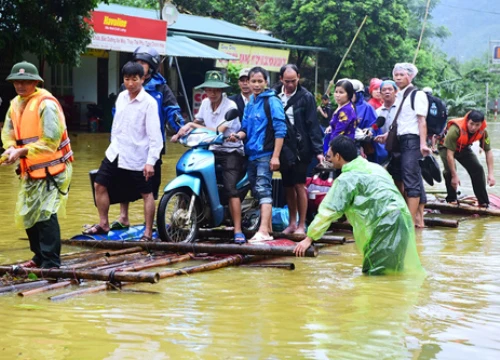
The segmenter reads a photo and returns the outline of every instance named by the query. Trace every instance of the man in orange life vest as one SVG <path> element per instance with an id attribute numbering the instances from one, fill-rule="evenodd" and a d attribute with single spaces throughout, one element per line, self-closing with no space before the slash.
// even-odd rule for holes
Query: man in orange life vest
<path id="1" fill-rule="evenodd" d="M 477 157 L 472 150 L 471 146 L 475 141 L 479 141 L 481 147 L 485 152 L 488 171 L 487 184 L 494 187 L 495 183 L 493 164 L 493 154 L 491 150 L 490 141 L 486 128 L 487 124 L 483 114 L 479 111 L 473 110 L 466 114 L 464 118 L 450 120 L 448 123 L 446 136 L 443 142 L 439 148 L 440 155 L 444 166 L 444 175 L 447 191 L 446 202 L 457 202 L 457 188 L 460 183 L 455 164 L 455 158 L 466 169 L 471 178 L 474 193 L 477 199 L 479 207 L 488 207 L 489 203 L 489 199 L 486 189 L 486 182 L 484 170 L 479 162 Z"/>
<path id="2" fill-rule="evenodd" d="M 18 173 L 21 180 L 20 190 L 16 207 L 16 224 L 25 229 L 30 242 L 30 248 L 35 255 L 31 260 L 20 266 L 27 267 L 54 268 L 60 267 L 60 231 L 57 215 L 58 210 L 64 210 L 71 179 L 73 158 L 62 108 L 56 98 L 48 91 L 37 87 L 38 83 L 43 81 L 34 65 L 27 62 L 21 62 L 14 65 L 6 80 L 12 82 L 18 95 L 12 100 L 6 116 L 1 136 L 6 151 L 2 155 L 2 165 L 11 165 L 19 161 Z"/>

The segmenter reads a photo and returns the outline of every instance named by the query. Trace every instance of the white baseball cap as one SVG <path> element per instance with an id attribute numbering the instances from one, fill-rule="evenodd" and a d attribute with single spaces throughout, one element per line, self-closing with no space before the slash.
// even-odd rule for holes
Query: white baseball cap
<path id="1" fill-rule="evenodd" d="M 248 77 L 250 69 L 249 68 L 245 68 L 243 69 L 239 72 L 239 76 L 238 78 L 244 77 Z"/>

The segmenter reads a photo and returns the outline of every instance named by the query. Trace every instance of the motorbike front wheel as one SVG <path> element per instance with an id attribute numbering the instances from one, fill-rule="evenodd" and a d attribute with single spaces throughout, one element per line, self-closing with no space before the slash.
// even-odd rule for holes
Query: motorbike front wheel
<path id="1" fill-rule="evenodd" d="M 198 233 L 199 226 L 198 222 L 199 216 L 199 208 L 196 203 L 196 197 L 191 207 L 191 214 L 189 214 L 189 210 L 192 200 L 192 196 L 196 196 L 187 188 L 185 189 L 178 189 L 168 192 L 163 195 L 159 204 L 157 216 L 157 223 L 159 235 L 162 241 L 171 242 L 192 242 L 196 240 Z"/>

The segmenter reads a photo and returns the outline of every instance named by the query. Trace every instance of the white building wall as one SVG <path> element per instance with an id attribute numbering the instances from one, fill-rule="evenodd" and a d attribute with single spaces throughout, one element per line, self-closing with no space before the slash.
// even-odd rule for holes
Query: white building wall
<path id="1" fill-rule="evenodd" d="M 121 69 L 119 69 L 119 53 L 114 51 L 109 51 L 108 70 L 108 95 L 112 93 L 117 95 L 121 82 L 120 77 L 120 73 Z"/>
<path id="2" fill-rule="evenodd" d="M 80 67 L 73 69 L 73 86 L 74 100 L 75 102 L 90 103 L 97 103 L 97 57 L 82 56 Z"/>

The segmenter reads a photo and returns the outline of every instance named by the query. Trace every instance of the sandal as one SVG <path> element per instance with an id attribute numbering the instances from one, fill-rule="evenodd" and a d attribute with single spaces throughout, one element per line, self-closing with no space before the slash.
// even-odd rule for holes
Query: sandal
<path id="1" fill-rule="evenodd" d="M 113 221 L 110 226 L 110 230 L 124 230 L 129 228 L 130 226 L 131 225 L 126 225 L 118 221 Z"/>
<path id="2" fill-rule="evenodd" d="M 149 237 L 145 235 L 144 235 L 137 241 L 142 242 L 151 242 L 153 241 L 152 237 Z"/>
<path id="3" fill-rule="evenodd" d="M 82 232 L 83 235 L 104 235 L 108 234 L 109 230 L 107 231 L 104 229 L 98 224 L 95 224 L 83 231 Z"/>
<path id="4" fill-rule="evenodd" d="M 242 232 L 238 232 L 234 234 L 234 243 L 237 244 L 244 244 L 246 243 L 246 239 L 245 235 Z"/>
<path id="5" fill-rule="evenodd" d="M 248 239 L 248 243 L 258 243 L 262 242 L 269 241 L 273 240 L 273 237 L 270 235 L 266 236 L 258 232 L 249 240 Z"/>

